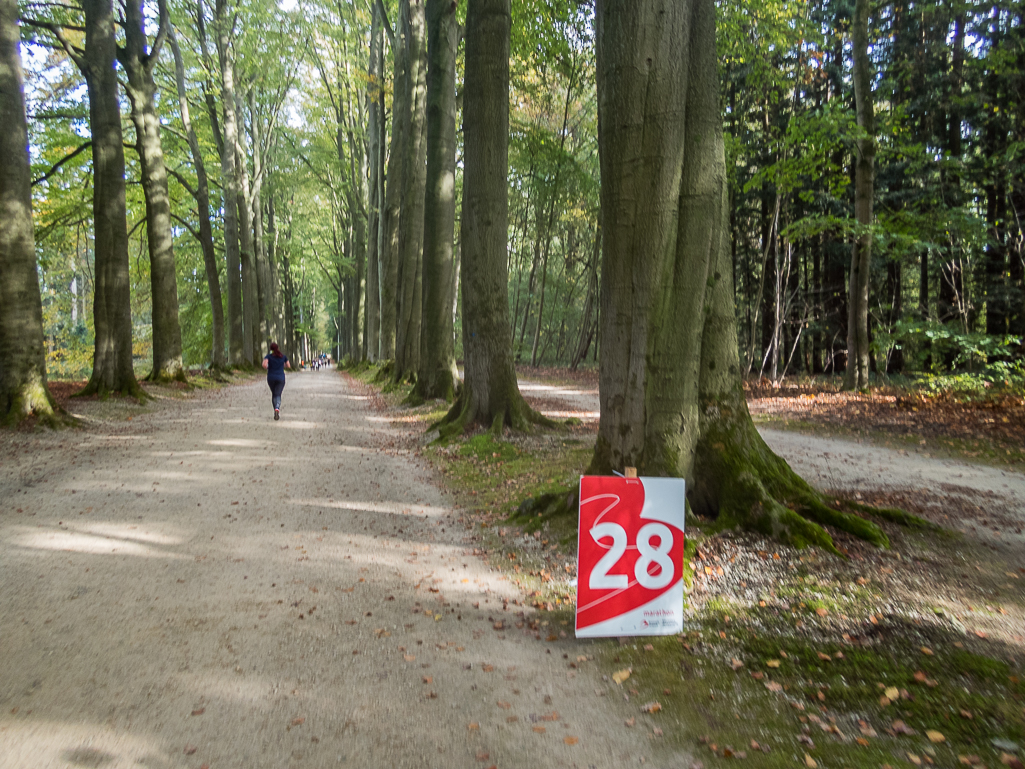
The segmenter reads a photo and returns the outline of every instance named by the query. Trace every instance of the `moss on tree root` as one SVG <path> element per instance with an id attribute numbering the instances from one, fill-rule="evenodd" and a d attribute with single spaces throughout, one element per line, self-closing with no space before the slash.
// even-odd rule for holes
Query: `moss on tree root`
<path id="1" fill-rule="evenodd" d="M 395 366 L 394 360 L 389 359 L 389 360 L 383 362 L 372 381 L 376 384 L 381 384 L 390 383 L 394 374 Z"/>
<path id="2" fill-rule="evenodd" d="M 458 388 L 457 381 L 448 369 L 442 369 L 435 372 L 432 377 L 418 377 L 415 386 L 404 402 L 404 405 L 420 405 L 430 400 L 440 399 L 450 403 L 454 402 Z"/>
<path id="3" fill-rule="evenodd" d="M 162 384 L 168 384 L 173 382 L 188 383 L 188 379 L 185 370 L 181 365 L 178 365 L 158 370 L 154 370 L 146 377 L 145 381 Z"/>
<path id="4" fill-rule="evenodd" d="M 97 380 L 93 380 L 88 383 L 85 388 L 70 397 L 84 397 L 95 395 L 104 400 L 114 395 L 133 398 L 140 404 L 153 399 L 141 386 L 138 382 L 133 380 L 125 389 L 119 390 L 113 390 L 108 388 Z"/>
<path id="5" fill-rule="evenodd" d="M 488 424 L 491 432 L 496 437 L 500 435 L 505 427 L 521 432 L 530 432 L 535 426 L 552 429 L 559 428 L 559 424 L 532 409 L 521 396 L 514 382 L 501 407 L 497 408 L 490 414 L 484 413 L 475 399 L 472 389 L 465 381 L 456 400 L 444 418 L 430 427 L 439 431 L 439 441 L 445 441 L 463 433 L 476 424 Z"/>
<path id="6" fill-rule="evenodd" d="M 822 497 L 781 458 L 771 451 L 757 432 L 743 403 L 731 410 L 717 406 L 707 406 L 702 421 L 702 436 L 698 443 L 689 500 L 697 514 L 716 518 L 719 528 L 741 528 L 759 531 L 777 540 L 800 548 L 813 544 L 834 553 L 839 553 L 824 526 L 834 527 L 881 547 L 889 547 L 889 539 L 877 525 L 854 514 L 833 509 L 825 504 Z"/>
<path id="7" fill-rule="evenodd" d="M 941 527 L 923 518 L 916 516 L 898 508 L 877 507 L 848 500 L 842 503 L 845 507 L 910 528 L 934 531 L 944 531 Z"/>
<path id="8" fill-rule="evenodd" d="M 13 428 L 34 417 L 38 426 L 54 429 L 78 425 L 78 421 L 66 413 L 54 400 L 43 382 L 32 381 L 26 383 L 11 394 L 6 412 L 0 420 L 0 426 Z"/>

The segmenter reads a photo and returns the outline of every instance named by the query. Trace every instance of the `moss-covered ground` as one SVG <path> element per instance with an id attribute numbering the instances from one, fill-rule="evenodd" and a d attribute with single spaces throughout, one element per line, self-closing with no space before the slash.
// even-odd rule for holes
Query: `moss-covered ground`
<path id="1" fill-rule="evenodd" d="M 1018 540 L 994 543 L 949 530 L 986 501 L 921 495 L 898 500 L 906 510 L 931 521 L 928 528 L 902 526 L 890 516 L 875 517 L 892 544 L 886 551 L 832 530 L 840 555 L 784 547 L 758 535 L 713 530 L 711 523 L 688 517 L 686 627 L 677 637 L 594 640 L 593 655 L 609 682 L 630 675 L 613 689 L 638 707 L 635 725 L 668 750 L 689 750 L 704 767 L 728 766 L 740 760 L 758 767 L 863 767 L 877 769 L 923 766 L 1019 767 L 1025 745 L 1025 562 Z M 404 393 L 400 387 L 382 397 L 379 405 L 411 428 L 410 439 L 453 493 L 479 553 L 521 587 L 537 613 L 533 620 L 547 643 L 572 635 L 577 520 L 563 512 L 517 514 L 524 499 L 572 487 L 590 458 L 593 445 L 587 435 L 556 433 L 494 436 L 484 431 L 440 445 L 431 443 L 426 428 L 446 410 L 442 402 L 399 410 Z M 867 492 L 856 500 L 837 497 L 838 506 L 870 516 L 861 502 L 887 506 L 893 498 Z M 353 373 L 367 383 L 374 379 L 373 367 Z M 640 706 L 657 703 L 650 713 L 640 713 Z"/>

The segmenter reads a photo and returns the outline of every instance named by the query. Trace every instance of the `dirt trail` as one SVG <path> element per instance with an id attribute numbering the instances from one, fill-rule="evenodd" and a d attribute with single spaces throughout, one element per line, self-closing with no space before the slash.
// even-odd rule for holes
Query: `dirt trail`
<path id="1" fill-rule="evenodd" d="M 516 627 L 521 620 L 517 589 L 468 550 L 467 532 L 424 466 L 395 446 L 388 423 L 370 409 L 362 391 L 334 372 L 292 374 L 285 390 L 281 422 L 272 421 L 267 387 L 259 381 L 139 409 L 96 403 L 75 404 L 78 412 L 102 416 L 83 431 L 0 435 L 0 654 L 0 766 L 11 769 L 46 767 L 245 767 L 487 767 L 681 765 L 684 757 L 653 754 L 659 743 L 622 721 L 639 713 L 616 685 L 602 680 L 593 662 L 575 662 L 595 647 L 572 640 L 572 628 L 543 628 L 569 637 L 550 643 Z"/>
<path id="2" fill-rule="evenodd" d="M 1025 522 L 1025 474 L 952 459 L 932 457 L 927 453 L 882 447 L 856 440 L 810 435 L 797 432 L 759 427 L 759 431 L 769 447 L 789 462 L 792 467 L 815 487 L 822 490 L 921 490 L 940 497 L 952 494 L 966 496 L 983 495 L 1019 522 Z M 597 421 L 599 414 L 598 390 L 544 384 L 521 379 L 521 389 L 528 398 L 539 398 L 542 412 L 559 420 L 575 415 L 583 421 Z M 1004 540 L 1025 541 L 1025 537 L 1005 534 Z"/>

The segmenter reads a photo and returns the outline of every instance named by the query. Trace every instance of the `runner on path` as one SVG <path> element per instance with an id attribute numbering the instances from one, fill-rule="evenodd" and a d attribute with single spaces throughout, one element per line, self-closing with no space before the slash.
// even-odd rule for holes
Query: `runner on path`
<path id="1" fill-rule="evenodd" d="M 271 352 L 263 360 L 263 368 L 268 372 L 267 381 L 272 393 L 272 405 L 274 409 L 274 418 L 276 422 L 280 417 L 281 394 L 285 385 L 284 368 L 290 368 L 289 359 L 280 350 L 278 344 L 271 342 L 270 347 Z"/>

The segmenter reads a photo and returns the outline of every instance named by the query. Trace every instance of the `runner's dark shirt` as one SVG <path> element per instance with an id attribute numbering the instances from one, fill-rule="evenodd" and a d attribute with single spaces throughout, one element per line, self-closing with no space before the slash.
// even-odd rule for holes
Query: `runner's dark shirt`
<path id="1" fill-rule="evenodd" d="M 272 354 L 267 354 L 266 359 L 268 364 L 267 369 L 267 377 L 268 381 L 285 381 L 284 368 L 289 359 L 285 356 L 277 357 Z"/>

